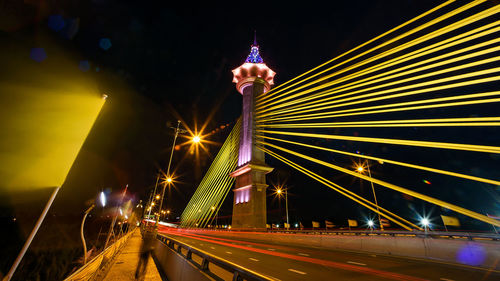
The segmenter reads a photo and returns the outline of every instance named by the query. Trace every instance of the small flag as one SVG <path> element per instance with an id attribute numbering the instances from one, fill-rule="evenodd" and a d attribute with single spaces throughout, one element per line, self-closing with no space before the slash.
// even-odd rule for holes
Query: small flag
<path id="1" fill-rule="evenodd" d="M 319 228 L 320 227 L 320 223 L 315 221 L 312 221 L 312 227 L 314 228 L 318 227 Z"/>
<path id="2" fill-rule="evenodd" d="M 460 222 L 459 222 L 458 218 L 454 217 L 441 215 L 442 220 L 444 225 L 453 226 L 460 226 Z"/>
<path id="3" fill-rule="evenodd" d="M 290 228 L 290 224 L 286 223 L 284 223 L 285 227 L 286 228 Z"/>
<path id="4" fill-rule="evenodd" d="M 327 228 L 333 228 L 335 226 L 332 222 L 325 220 L 326 229 Z"/>
<path id="5" fill-rule="evenodd" d="M 301 231 L 303 228 L 304 228 L 302 223 L 300 221 L 299 223 Z"/>
<path id="6" fill-rule="evenodd" d="M 266 228 L 270 228 L 270 225 L 268 224 L 266 224 Z"/>
<path id="7" fill-rule="evenodd" d="M 382 218 L 380 218 L 380 224 L 384 227 L 390 227 L 390 223 L 388 219 Z"/>
<path id="8" fill-rule="evenodd" d="M 348 219 L 348 223 L 349 227 L 357 227 L 358 225 L 357 221 L 355 220 Z"/>

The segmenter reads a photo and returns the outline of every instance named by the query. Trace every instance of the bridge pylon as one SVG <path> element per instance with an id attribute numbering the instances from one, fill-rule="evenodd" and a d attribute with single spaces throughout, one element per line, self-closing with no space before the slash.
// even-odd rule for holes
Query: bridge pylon
<path id="1" fill-rule="evenodd" d="M 267 187 L 265 175 L 273 170 L 273 168 L 265 164 L 265 153 L 256 147 L 255 134 L 255 100 L 259 95 L 263 95 L 268 91 L 274 83 L 273 79 L 276 73 L 269 68 L 264 62 L 259 53 L 259 47 L 255 39 L 245 63 L 233 70 L 233 81 L 236 85 L 237 90 L 242 94 L 243 101 L 242 114 L 242 121 L 238 161 L 238 168 L 230 174 L 235 180 L 232 223 L 232 228 L 238 230 L 265 230 L 267 217 L 266 200 L 266 191 Z"/>

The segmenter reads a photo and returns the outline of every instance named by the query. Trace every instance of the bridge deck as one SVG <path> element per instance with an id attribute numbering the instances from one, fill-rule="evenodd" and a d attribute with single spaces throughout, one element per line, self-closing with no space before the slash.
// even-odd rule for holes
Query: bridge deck
<path id="1" fill-rule="evenodd" d="M 140 249 L 142 241 L 141 235 L 139 231 L 135 231 L 132 236 L 122 250 L 118 255 L 115 260 L 109 271 L 104 279 L 106 281 L 110 281 L 135 280 L 135 273 L 139 260 Z M 154 262 L 150 256 L 147 265 L 146 273 L 143 280 L 161 281 L 162 280 Z"/>

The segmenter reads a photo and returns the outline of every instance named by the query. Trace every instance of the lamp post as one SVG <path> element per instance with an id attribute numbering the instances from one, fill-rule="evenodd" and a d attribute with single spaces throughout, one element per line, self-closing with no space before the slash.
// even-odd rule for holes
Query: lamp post
<path id="1" fill-rule="evenodd" d="M 373 182 L 371 181 L 370 182 L 371 186 L 373 195 L 374 197 L 374 201 L 376 206 L 378 218 L 379 223 L 381 231 L 384 231 L 384 229 L 381 219 L 379 208 L 375 191 Z M 371 173 L 369 164 L 368 160 L 367 160 L 366 164 L 369 177 L 371 179 Z M 364 167 L 360 165 L 361 166 L 358 166 L 356 170 L 360 173 L 363 173 L 364 171 Z"/>
<path id="2" fill-rule="evenodd" d="M 84 231 L 83 233 L 85 221 L 89 213 L 95 206 L 93 203 L 85 212 L 84 216 L 82 220 L 80 232 L 83 246 L 83 254 L 84 252 L 83 261 L 83 265 L 85 265 L 87 261 L 87 251 L 86 242 L 84 236 Z"/>
<path id="3" fill-rule="evenodd" d="M 169 184 L 173 181 L 170 175 L 170 169 L 173 155 L 177 138 L 180 131 L 186 131 L 180 128 L 181 121 L 179 119 L 175 130 L 175 134 L 173 144 L 171 151 L 169 162 L 166 175 L 167 177 L 167 184 Z M 163 185 L 162 193 L 160 201 L 160 206 L 159 210 L 163 209 L 162 208 L 166 186 L 167 185 Z M 155 223 L 155 227 L 157 230 L 159 220 L 158 216 Z M 199 138 L 198 136 L 198 140 L 199 142 Z"/>
<path id="4" fill-rule="evenodd" d="M 288 206 L 287 193 L 287 189 L 278 188 L 277 187 L 276 192 L 280 197 L 283 192 L 284 192 L 285 196 L 286 219 L 286 228 L 289 228 L 289 223 Z"/>

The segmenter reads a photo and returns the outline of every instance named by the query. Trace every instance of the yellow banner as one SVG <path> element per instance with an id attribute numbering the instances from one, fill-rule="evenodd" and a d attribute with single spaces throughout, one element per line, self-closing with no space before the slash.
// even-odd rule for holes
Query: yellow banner
<path id="1" fill-rule="evenodd" d="M 357 227 L 358 225 L 357 221 L 355 220 L 348 219 L 348 223 L 350 227 Z"/>
<path id="2" fill-rule="evenodd" d="M 318 227 L 320 227 L 320 223 L 318 222 L 312 221 L 312 226 L 313 228 Z"/>
<path id="3" fill-rule="evenodd" d="M 458 218 L 454 217 L 441 215 L 442 220 L 444 225 L 453 226 L 460 226 L 460 222 L 459 222 Z"/>

